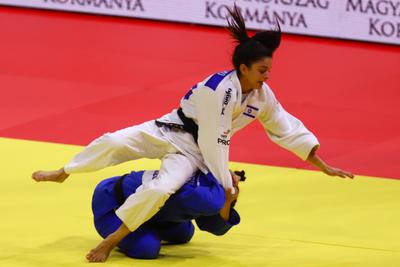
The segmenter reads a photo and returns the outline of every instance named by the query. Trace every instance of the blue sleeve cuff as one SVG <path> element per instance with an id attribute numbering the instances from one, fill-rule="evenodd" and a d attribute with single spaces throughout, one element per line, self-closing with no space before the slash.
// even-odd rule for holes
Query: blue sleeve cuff
<path id="1" fill-rule="evenodd" d="M 237 211 L 233 208 L 231 208 L 230 212 L 229 221 L 226 223 L 228 223 L 232 226 L 234 226 L 240 223 L 240 217 Z"/>
<path id="2" fill-rule="evenodd" d="M 206 231 L 211 233 L 215 235 L 224 235 L 231 227 L 236 225 L 240 223 L 240 217 L 236 210 L 231 208 L 230 213 L 230 217 L 228 221 L 225 221 L 219 214 L 208 216 L 202 216 L 196 219 L 196 222 L 200 230 Z"/>

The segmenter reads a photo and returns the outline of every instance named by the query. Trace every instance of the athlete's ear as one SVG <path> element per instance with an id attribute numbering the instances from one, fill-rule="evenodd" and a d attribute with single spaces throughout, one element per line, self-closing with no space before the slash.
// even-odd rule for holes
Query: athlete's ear
<path id="1" fill-rule="evenodd" d="M 242 63 L 241 65 L 240 63 L 239 69 L 241 74 L 245 76 L 248 74 L 249 70 L 249 69 L 246 65 Z"/>

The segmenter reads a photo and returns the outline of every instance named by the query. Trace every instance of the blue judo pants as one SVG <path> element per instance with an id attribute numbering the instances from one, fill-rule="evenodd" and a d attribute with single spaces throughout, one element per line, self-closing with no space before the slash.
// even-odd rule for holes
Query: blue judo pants
<path id="1" fill-rule="evenodd" d="M 175 244 L 182 244 L 190 241 L 194 233 L 194 226 L 190 220 L 179 222 L 168 222 L 164 221 L 160 222 L 150 220 L 128 235 L 117 245 L 127 256 L 134 258 L 147 259 L 153 259 L 158 257 L 161 245 L 161 241 L 164 241 Z M 119 206 L 116 196 L 113 189 L 115 184 L 119 177 L 113 177 L 103 181 L 97 186 L 93 195 L 92 204 L 92 208 L 94 216 L 94 222 L 97 232 L 104 238 L 115 231 L 121 226 L 122 222 L 116 215 L 114 210 Z"/>

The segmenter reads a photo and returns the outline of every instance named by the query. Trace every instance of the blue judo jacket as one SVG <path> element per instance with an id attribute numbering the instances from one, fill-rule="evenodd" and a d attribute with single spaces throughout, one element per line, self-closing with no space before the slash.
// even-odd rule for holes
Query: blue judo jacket
<path id="1" fill-rule="evenodd" d="M 165 204 L 146 224 L 151 224 L 156 225 L 160 222 L 182 222 L 194 219 L 200 230 L 206 231 L 216 235 L 223 235 L 233 226 L 240 222 L 240 216 L 234 208 L 231 208 L 229 221 L 223 220 L 219 214 L 220 210 L 224 205 L 225 201 L 225 195 L 223 187 L 219 184 L 214 176 L 210 172 L 206 175 L 200 172 L 198 172 L 174 194 L 169 198 Z M 116 209 L 120 206 L 114 188 L 121 176 L 117 176 L 105 180 L 99 183 L 95 190 L 92 207 L 95 219 L 100 217 L 109 212 Z M 136 172 L 134 171 L 126 175 L 122 181 L 122 193 L 124 199 L 128 198 L 131 194 L 135 193 L 136 189 L 142 184 L 142 178 L 145 173 L 152 172 L 152 177 L 157 177 L 157 171 L 142 171 Z M 95 198 L 95 194 L 101 194 L 102 198 Z M 101 199 L 101 204 L 98 199 Z"/>

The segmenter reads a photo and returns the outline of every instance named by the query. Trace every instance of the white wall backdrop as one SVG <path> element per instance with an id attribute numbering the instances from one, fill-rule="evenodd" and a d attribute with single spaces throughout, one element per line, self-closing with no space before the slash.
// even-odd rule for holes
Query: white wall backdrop
<path id="1" fill-rule="evenodd" d="M 29 7 L 111 15 L 202 24 L 221 26 L 225 26 L 226 6 L 232 6 L 234 2 L 240 7 L 249 29 L 267 29 L 273 27 L 275 20 L 279 21 L 283 31 L 290 33 L 369 41 L 394 44 L 400 45 L 400 0 L 0 0 L 0 4 L 5 5 Z"/>

